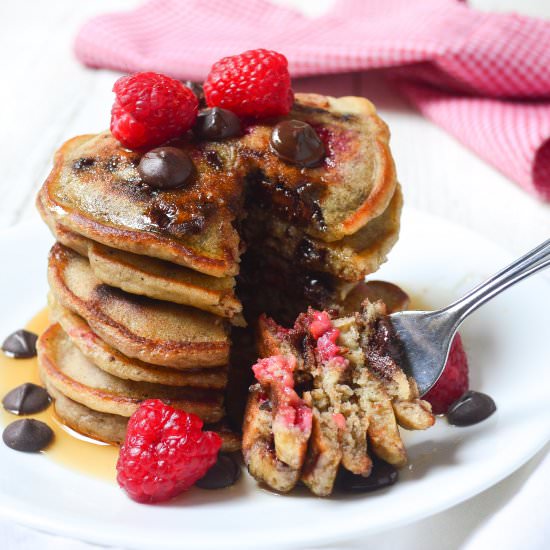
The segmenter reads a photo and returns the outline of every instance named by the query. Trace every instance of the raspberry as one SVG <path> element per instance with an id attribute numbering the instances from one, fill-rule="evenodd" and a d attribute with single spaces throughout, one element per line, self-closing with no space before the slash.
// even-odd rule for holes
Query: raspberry
<path id="1" fill-rule="evenodd" d="M 332 322 L 327 312 L 321 311 L 311 310 L 312 321 L 310 325 L 309 330 L 312 336 L 316 339 L 318 339 L 324 334 L 332 329 Z"/>
<path id="2" fill-rule="evenodd" d="M 143 72 L 120 78 L 115 83 L 113 89 L 116 95 L 111 114 L 111 131 L 115 138 L 119 140 L 123 146 L 133 149 L 145 147 L 155 147 L 169 140 L 179 136 L 191 128 L 197 116 L 198 106 L 198 100 L 194 93 L 182 83 L 167 76 L 151 72 Z"/>
<path id="3" fill-rule="evenodd" d="M 214 432 L 202 431 L 203 422 L 195 415 L 173 408 L 156 399 L 144 401 L 129 420 L 126 438 L 120 452 L 117 464 L 117 481 L 133 500 L 146 503 L 165 501 L 188 489 L 208 471 L 216 462 L 221 443 L 221 437 Z"/>
<path id="4" fill-rule="evenodd" d="M 468 366 L 467 357 L 463 347 L 460 335 L 457 333 L 452 343 L 446 365 L 441 376 L 437 382 L 423 398 L 431 403 L 434 414 L 446 414 L 451 404 L 464 394 L 469 389 L 468 372 Z"/>
<path id="5" fill-rule="evenodd" d="M 208 107 L 218 106 L 229 110 L 242 117 L 262 118 L 288 114 L 292 105 L 294 97 L 291 86 L 287 60 L 282 54 L 264 49 L 248 50 L 242 54 L 223 58 L 214 64 L 204 84 L 204 93 Z"/>

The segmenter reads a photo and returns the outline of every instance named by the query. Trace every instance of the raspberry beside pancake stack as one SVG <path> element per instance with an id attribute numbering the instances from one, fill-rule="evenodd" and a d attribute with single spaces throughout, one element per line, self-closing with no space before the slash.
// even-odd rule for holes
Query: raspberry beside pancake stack
<path id="1" fill-rule="evenodd" d="M 137 168 L 144 153 L 125 149 L 108 133 L 76 137 L 64 144 L 56 156 L 54 167 L 38 196 L 37 207 L 58 241 L 48 259 L 54 323 L 39 341 L 39 360 L 42 378 L 58 400 L 57 412 L 70 426 L 106 441 L 119 442 L 121 426 L 142 399 L 157 397 L 196 413 L 209 423 L 223 420 L 223 400 L 231 343 L 246 329 L 231 330 L 232 326 L 254 325 L 258 314 L 265 312 L 282 321 L 293 318 L 307 306 L 338 308 L 365 275 L 376 270 L 397 239 L 402 198 L 388 144 L 389 132 L 369 101 L 359 98 L 335 98 L 298 93 L 290 115 L 248 125 L 240 137 L 208 142 L 189 135 L 169 143 L 187 153 L 194 163 L 192 183 L 182 188 L 165 190 L 148 187 Z M 321 165 L 310 168 L 295 166 L 278 158 L 269 143 L 274 124 L 287 118 L 308 122 L 322 138 L 327 154 Z M 251 364 L 234 359 L 234 371 Z"/>

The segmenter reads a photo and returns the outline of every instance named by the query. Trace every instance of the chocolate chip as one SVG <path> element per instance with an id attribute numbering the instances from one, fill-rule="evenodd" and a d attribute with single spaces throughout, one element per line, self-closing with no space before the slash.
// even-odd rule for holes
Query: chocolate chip
<path id="1" fill-rule="evenodd" d="M 240 478 L 241 472 L 240 466 L 232 456 L 224 454 L 220 454 L 216 463 L 206 474 L 206 475 L 198 481 L 195 485 L 203 489 L 218 489 L 228 487 L 236 483 L 236 481 Z"/>
<path id="2" fill-rule="evenodd" d="M 2 350 L 7 356 L 15 358 L 30 358 L 36 356 L 36 344 L 38 337 L 37 335 L 27 330 L 21 329 L 13 333 L 5 339 L 2 345 Z"/>
<path id="3" fill-rule="evenodd" d="M 272 132 L 270 141 L 272 149 L 281 158 L 291 163 L 306 167 L 312 167 L 318 164 L 325 156 L 325 148 L 320 138 L 313 128 L 307 123 L 299 120 L 286 120 L 277 124 Z"/>
<path id="4" fill-rule="evenodd" d="M 53 432 L 49 426 L 43 422 L 32 419 L 21 419 L 11 423 L 4 429 L 2 437 L 5 444 L 9 447 L 15 450 L 25 452 L 37 452 L 45 448 L 53 439 Z"/>
<path id="5" fill-rule="evenodd" d="M 467 426 L 481 422 L 493 414 L 496 410 L 496 405 L 493 399 L 489 396 L 483 393 L 474 391 L 468 391 L 450 406 L 447 415 L 447 419 L 449 423 L 458 426 Z"/>
<path id="6" fill-rule="evenodd" d="M 343 491 L 356 493 L 369 492 L 384 488 L 392 485 L 398 480 L 398 472 L 395 467 L 381 460 L 377 459 L 373 463 L 372 471 L 368 477 L 354 474 L 342 468 L 338 477 L 338 485 Z"/>
<path id="7" fill-rule="evenodd" d="M 203 86 L 200 83 L 188 80 L 183 84 L 187 87 L 194 93 L 197 98 L 199 102 L 199 106 L 205 106 L 205 102 Z"/>
<path id="8" fill-rule="evenodd" d="M 239 118 L 232 111 L 216 107 L 200 112 L 193 128 L 193 132 L 198 138 L 208 140 L 220 140 L 236 136 L 241 133 L 241 123 Z"/>
<path id="9" fill-rule="evenodd" d="M 5 409 L 14 414 L 33 414 L 41 411 L 47 408 L 51 402 L 50 397 L 45 389 L 33 383 L 25 383 L 15 388 L 5 395 L 1 403 Z"/>
<path id="10" fill-rule="evenodd" d="M 142 158 L 138 166 L 138 171 L 145 184 L 161 189 L 172 189 L 180 187 L 187 184 L 194 170 L 192 161 L 188 155 L 183 151 L 174 147 L 161 147 L 147 152 Z"/>

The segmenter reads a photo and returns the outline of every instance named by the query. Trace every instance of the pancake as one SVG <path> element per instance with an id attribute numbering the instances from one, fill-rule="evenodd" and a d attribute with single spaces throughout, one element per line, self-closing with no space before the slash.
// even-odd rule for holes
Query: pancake
<path id="1" fill-rule="evenodd" d="M 48 277 L 52 293 L 60 304 L 84 318 L 94 332 L 107 343 L 127 356 L 156 365 L 178 368 L 216 367 L 228 365 L 230 343 L 227 333 L 228 328 L 223 320 L 209 313 L 196 309 L 129 294 L 101 283 L 94 275 L 87 260 L 73 251 L 58 243 L 52 249 L 49 256 Z"/>
<path id="2" fill-rule="evenodd" d="M 129 417 L 138 407 L 140 403 L 147 399 L 158 398 L 174 407 L 196 414 L 206 422 L 216 422 L 224 416 L 222 392 L 193 388 L 185 388 L 125 380 L 113 376 L 93 365 L 72 343 L 59 324 L 52 324 L 40 337 L 38 343 L 38 359 L 40 376 L 46 382 L 68 397 L 96 411 Z"/>
<path id="3" fill-rule="evenodd" d="M 133 294 L 143 295 L 152 298 L 195 307 L 225 317 L 233 319 L 242 324 L 239 315 L 243 307 L 234 294 L 235 281 L 234 277 L 214 278 L 168 262 L 113 249 L 93 242 L 87 251 L 91 267 L 96 277 L 105 283 Z"/>
<path id="4" fill-rule="evenodd" d="M 386 261 L 389 252 L 398 240 L 403 199 L 399 184 L 386 210 L 355 233 L 340 240 L 329 243 L 306 235 L 302 230 L 278 218 L 269 217 L 259 208 L 252 208 L 249 212 L 250 220 L 245 227 L 253 228 L 247 233 L 249 246 L 262 250 L 266 254 L 277 255 L 292 261 L 294 265 L 304 270 L 322 271 L 349 281 L 357 281 L 374 272 Z M 255 227 L 263 227 L 259 234 Z"/>
<path id="5" fill-rule="evenodd" d="M 192 306 L 231 319 L 233 324 L 242 326 L 244 322 L 241 315 L 242 307 L 234 292 L 235 282 L 234 277 L 212 277 L 168 262 L 145 256 L 130 253 L 104 246 L 65 228 L 62 223 L 56 222 L 48 215 L 47 222 L 56 240 L 80 254 L 89 258 L 92 269 L 97 278 L 103 282 L 131 293 L 180 304 Z"/>
<path id="6" fill-rule="evenodd" d="M 114 445 L 121 445 L 125 440 L 128 418 L 123 416 L 95 411 L 67 397 L 50 384 L 45 386 L 54 400 L 55 413 L 62 422 L 70 428 L 90 438 Z M 205 429 L 216 431 L 222 438 L 221 452 L 232 452 L 240 450 L 240 440 L 239 436 L 222 425 L 217 423 L 212 425 L 206 425 Z"/>
<path id="7" fill-rule="evenodd" d="M 60 305 L 53 298 L 49 300 L 52 319 L 59 323 L 71 341 L 82 353 L 89 360 L 95 365 L 110 374 L 119 378 L 141 382 L 147 382 L 175 386 L 183 386 L 216 389 L 224 389 L 227 383 L 227 367 L 217 368 L 176 370 L 172 368 L 155 366 L 124 355 L 107 344 L 96 335 L 82 318 Z"/>
<path id="8" fill-rule="evenodd" d="M 395 170 L 388 143 L 389 131 L 367 99 L 351 97 L 334 98 L 312 94 L 296 94 L 296 103 L 287 118 L 305 120 L 315 127 L 324 141 L 327 155 L 320 166 L 308 169 L 283 162 L 269 146 L 272 127 L 280 118 L 249 125 L 243 136 L 218 142 L 195 142 L 189 137 L 170 144 L 188 152 L 196 168 L 193 182 L 183 189 L 159 191 L 150 188 L 142 182 L 137 170 L 142 153 L 124 150 L 109 132 L 76 137 L 65 143 L 56 155 L 53 169 L 40 192 L 38 205 L 43 215 L 63 224 L 66 229 L 113 248 L 163 259 L 211 275 L 220 277 L 236 275 L 241 249 L 240 239 L 234 224 L 244 218 L 245 194 L 253 204 L 259 204 L 274 216 L 298 226 L 305 234 L 326 242 L 333 242 L 355 233 L 386 210 L 396 188 Z"/>

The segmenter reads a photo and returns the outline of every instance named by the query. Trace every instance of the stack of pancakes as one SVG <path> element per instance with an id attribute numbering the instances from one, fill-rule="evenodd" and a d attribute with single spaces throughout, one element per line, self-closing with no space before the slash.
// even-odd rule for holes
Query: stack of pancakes
<path id="1" fill-rule="evenodd" d="M 248 125 L 241 137 L 217 141 L 201 141 L 190 135 L 169 144 L 188 153 L 196 169 L 191 183 L 184 188 L 164 190 L 149 187 L 137 169 L 144 152 L 125 150 L 109 132 L 72 138 L 56 154 L 54 168 L 39 193 L 37 207 L 57 240 L 49 256 L 50 301 L 53 323 L 38 342 L 41 377 L 56 400 L 56 411 L 69 426 L 99 439 L 118 444 L 123 438 L 127 420 L 142 400 L 155 397 L 200 416 L 208 424 L 224 422 L 224 391 L 227 384 L 233 326 L 253 328 L 258 314 L 265 311 L 276 318 L 295 317 L 305 306 L 338 307 L 366 275 L 376 270 L 397 239 L 402 198 L 388 144 L 389 132 L 368 100 L 360 98 L 333 98 L 311 94 L 298 94 L 289 118 L 303 120 L 312 125 L 323 139 L 328 154 L 320 167 L 304 168 L 282 161 L 269 146 L 271 130 L 281 118 Z M 222 425 L 228 448 L 237 442 Z M 249 369 L 251 363 L 232 365 Z"/>

